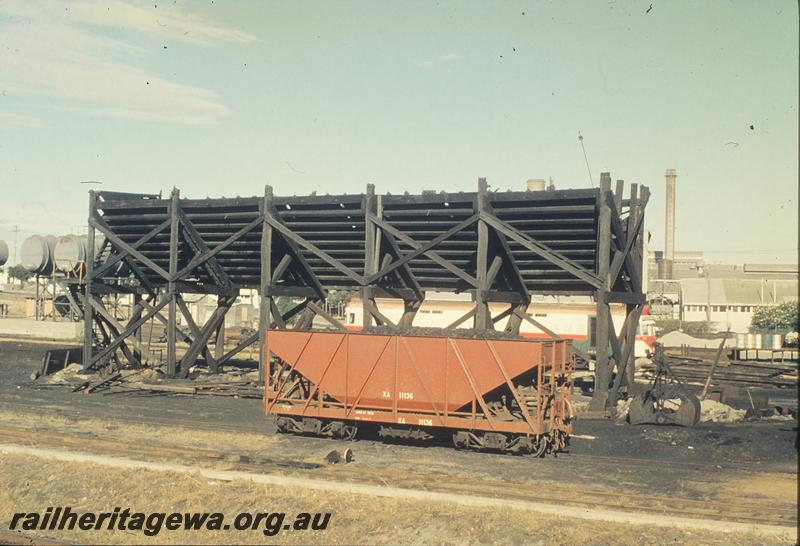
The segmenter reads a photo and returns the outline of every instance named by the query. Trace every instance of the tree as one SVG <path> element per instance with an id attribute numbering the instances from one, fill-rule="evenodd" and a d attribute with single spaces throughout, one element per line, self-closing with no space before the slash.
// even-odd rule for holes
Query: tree
<path id="1" fill-rule="evenodd" d="M 750 327 L 751 332 L 767 332 L 786 333 L 792 331 L 798 331 L 799 326 L 798 321 L 798 301 L 790 301 L 775 306 L 761 307 L 757 308 L 753 314 Z"/>
<path id="2" fill-rule="evenodd" d="M 347 304 L 352 296 L 356 294 L 356 292 L 351 290 L 334 290 L 336 291 L 331 291 L 326 299 L 328 303 L 333 305 L 341 303 Z"/>
<path id="3" fill-rule="evenodd" d="M 22 284 L 33 276 L 33 274 L 21 265 L 17 264 L 8 268 L 8 276 L 13 279 L 18 279 Z"/>
<path id="4" fill-rule="evenodd" d="M 297 304 L 303 300 L 297 298 L 293 298 L 286 296 L 279 296 L 275 298 L 275 303 L 279 313 L 282 315 L 286 313 L 297 305 Z M 298 319 L 299 321 L 299 314 L 296 314 L 287 321 L 287 325 L 291 325 L 295 324 Z"/>

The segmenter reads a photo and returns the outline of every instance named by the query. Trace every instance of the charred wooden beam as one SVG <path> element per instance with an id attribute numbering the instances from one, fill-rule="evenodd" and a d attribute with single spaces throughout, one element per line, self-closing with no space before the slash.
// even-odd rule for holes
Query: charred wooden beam
<path id="1" fill-rule="evenodd" d="M 521 319 L 524 320 L 539 329 L 550 337 L 555 340 L 562 340 L 561 336 L 560 336 L 540 322 L 533 318 L 526 312 L 515 310 L 513 313 Z"/>
<path id="2" fill-rule="evenodd" d="M 608 389 L 611 376 L 611 368 L 609 364 L 609 311 L 606 295 L 611 289 L 609 275 L 611 236 L 610 228 L 611 222 L 611 212 L 608 199 L 610 191 L 610 173 L 601 173 L 600 184 L 600 191 L 597 202 L 598 208 L 598 234 L 597 253 L 598 267 L 597 276 L 603 281 L 596 288 L 596 351 L 595 384 L 592 400 L 590 404 L 590 409 L 596 411 L 605 409 L 610 402 Z"/>
<path id="3" fill-rule="evenodd" d="M 170 216 L 170 243 L 169 266 L 169 279 L 167 296 L 168 300 L 167 349 L 167 376 L 174 377 L 177 371 L 177 359 L 176 338 L 177 316 L 176 308 L 177 292 L 176 283 L 177 277 L 179 241 L 179 192 L 176 188 L 172 190 L 169 212 Z"/>
<path id="4" fill-rule="evenodd" d="M 364 280 L 369 283 L 373 283 L 401 266 L 435 248 L 444 241 L 456 234 L 475 224 L 478 220 L 478 215 L 474 215 L 469 218 L 449 229 L 445 232 L 439 235 L 429 242 L 421 245 L 416 249 L 402 256 L 399 260 L 395 260 L 375 274 L 371 275 Z"/>
<path id="5" fill-rule="evenodd" d="M 112 227 L 107 224 L 103 218 L 97 215 L 96 210 L 93 215 L 89 219 L 89 226 L 98 230 L 115 246 L 120 250 L 135 258 L 165 280 L 169 280 L 170 274 L 141 252 L 131 246 L 121 239 L 114 231 Z"/>
<path id="6" fill-rule="evenodd" d="M 304 248 L 330 265 L 360 285 L 366 284 L 363 276 L 322 250 L 309 241 L 298 235 L 292 230 L 274 217 L 269 217 L 267 220 L 273 228 L 280 232 L 283 237 Z"/>
<path id="7" fill-rule="evenodd" d="M 579 279 L 596 288 L 600 287 L 603 283 L 598 276 L 559 253 L 552 250 L 539 242 L 502 221 L 492 215 L 484 214 L 481 217 L 486 223 L 535 254 L 539 255 L 547 261 L 570 273 Z"/>
<path id="8" fill-rule="evenodd" d="M 368 300 L 365 305 L 367 312 L 377 320 L 380 326 L 395 326 L 395 324 L 379 310 L 374 300 Z"/>
<path id="9" fill-rule="evenodd" d="M 477 287 L 477 279 L 463 270 L 452 262 L 445 259 L 439 254 L 431 250 L 423 250 L 422 255 L 439 265 L 472 286 Z M 423 244 L 416 241 L 386 221 L 378 218 L 371 218 L 371 220 L 377 224 L 384 231 L 415 250 L 422 250 Z"/>
<path id="10" fill-rule="evenodd" d="M 336 319 L 326 311 L 321 306 L 314 302 L 307 302 L 307 308 L 311 310 L 318 315 L 322 317 L 332 325 L 338 329 L 346 332 L 346 326 Z"/>
<path id="11" fill-rule="evenodd" d="M 93 270 L 93 278 L 97 278 L 102 276 L 107 272 L 115 265 L 131 254 L 126 250 L 121 248 L 115 253 L 109 255 L 108 259 L 95 270 Z M 151 230 L 146 234 L 128 246 L 136 251 L 170 226 L 169 218 Z M 107 239 L 104 243 L 110 240 Z"/>
<path id="12" fill-rule="evenodd" d="M 260 205 L 260 213 L 262 220 L 260 277 L 259 304 L 259 328 L 258 332 L 260 344 L 259 351 L 259 384 L 264 385 L 269 369 L 269 356 L 266 352 L 269 330 L 271 322 L 272 304 L 272 295 L 271 291 L 272 271 L 271 271 L 273 243 L 273 225 L 268 221 L 273 215 L 273 189 L 268 184 L 265 188 L 265 193 Z"/>
<path id="13" fill-rule="evenodd" d="M 93 349 L 93 334 L 92 330 L 93 320 L 93 309 L 91 305 L 84 305 L 83 345 L 82 366 L 83 370 L 87 370 L 91 365 L 93 361 L 92 349 Z M 87 258 L 86 265 L 87 274 L 85 279 L 84 292 L 84 300 L 87 301 L 92 298 L 92 280 L 94 275 L 95 251 L 95 228 L 90 222 L 88 228 Z M 96 199 L 94 191 L 89 190 L 89 218 L 95 217 L 96 212 Z"/>
<path id="14" fill-rule="evenodd" d="M 174 274 L 174 278 L 181 278 L 194 269 L 208 260 L 214 257 L 235 242 L 239 240 L 246 234 L 251 232 L 261 225 L 264 218 L 260 215 L 259 216 L 238 230 L 233 234 L 217 245 L 206 253 L 196 256 L 184 267 L 179 271 Z"/>
<path id="15" fill-rule="evenodd" d="M 187 215 L 178 208 L 178 213 L 180 224 L 184 232 L 185 239 L 194 252 L 198 255 L 203 255 L 210 252 L 210 250 L 203 239 L 202 235 L 196 229 Z M 233 289 L 233 284 L 230 278 L 220 265 L 216 257 L 211 257 L 202 264 L 214 280 L 216 284 L 229 291 Z"/>
<path id="16" fill-rule="evenodd" d="M 167 306 L 169 300 L 165 299 L 153 307 L 145 314 L 141 316 L 138 320 L 128 325 L 119 335 L 116 339 L 112 340 L 90 360 L 88 366 L 84 365 L 84 369 L 89 369 L 97 363 L 102 361 L 105 357 L 110 356 L 113 351 L 129 336 L 140 326 L 153 317 L 157 315 L 160 310 Z"/>
<path id="17" fill-rule="evenodd" d="M 446 329 L 454 329 L 471 318 L 475 316 L 476 312 L 476 307 L 472 306 L 470 310 L 466 313 L 447 326 Z"/>
<path id="18" fill-rule="evenodd" d="M 609 404 L 613 403 L 616 404 L 616 400 L 619 389 L 624 378 L 628 382 L 629 388 L 633 386 L 632 377 L 626 371 L 627 367 L 632 364 L 632 358 L 635 354 L 635 326 L 638 322 L 643 306 L 634 306 L 631 311 L 627 314 L 625 324 L 622 329 L 625 336 L 625 343 L 624 350 L 620 356 L 618 361 L 619 363 L 616 376 L 609 394 Z M 615 332 L 612 338 L 618 344 Z"/>
<path id="19" fill-rule="evenodd" d="M 478 191 L 475 197 L 474 212 L 478 218 L 477 229 L 476 276 L 478 283 L 474 293 L 475 308 L 474 325 L 475 329 L 494 329 L 494 324 L 491 320 L 488 297 L 488 292 L 493 281 L 489 276 L 489 240 L 490 232 L 486 220 L 480 216 L 487 216 L 489 208 L 488 186 L 486 178 L 478 178 Z M 494 273 L 499 272 L 499 266 Z"/>
<path id="20" fill-rule="evenodd" d="M 377 272 L 379 256 L 377 247 L 376 226 L 374 222 L 370 220 L 370 216 L 375 216 L 377 212 L 377 204 L 374 189 L 374 185 L 368 183 L 366 193 L 363 197 L 362 202 L 362 211 L 366 220 L 364 236 L 364 253 L 363 270 L 364 276 L 371 275 Z M 372 307 L 376 309 L 374 298 L 374 290 L 371 284 L 365 285 L 361 287 L 362 313 L 362 328 L 368 328 L 372 326 L 375 315 L 371 311 Z"/>
<path id="21" fill-rule="evenodd" d="M 232 349 L 217 359 L 217 366 L 221 366 L 227 362 L 236 355 L 259 340 L 260 336 L 260 332 L 256 332 L 240 342 Z"/>
<path id="22" fill-rule="evenodd" d="M 127 328 L 118 322 L 116 319 L 105 307 L 97 297 L 93 296 L 87 301 L 91 305 L 98 314 L 113 330 L 117 336 Z M 150 353 L 137 337 L 138 327 L 133 333 L 132 343 L 136 348 L 140 352 L 147 358 L 150 358 Z M 140 365 L 141 361 L 134 356 L 133 353 L 128 354 L 127 349 L 127 344 L 123 343 L 122 346 L 124 351 L 126 351 L 126 357 L 132 365 Z M 131 323 L 135 323 L 141 315 L 142 306 L 135 306 Z M 86 299 L 83 304 L 86 305 Z"/>

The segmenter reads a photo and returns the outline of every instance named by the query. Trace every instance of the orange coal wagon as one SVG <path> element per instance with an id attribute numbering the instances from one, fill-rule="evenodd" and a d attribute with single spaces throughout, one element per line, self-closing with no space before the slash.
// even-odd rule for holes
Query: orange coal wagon
<path id="1" fill-rule="evenodd" d="M 352 439 L 360 428 L 374 428 L 381 437 L 427 439 L 441 433 L 449 433 L 456 447 L 542 455 L 563 448 L 571 431 L 571 386 L 573 363 L 569 342 L 561 340 L 506 339 L 377 334 L 373 333 L 275 330 L 269 332 L 265 353 L 270 362 L 264 400 L 265 411 L 276 416 L 279 431 Z"/>

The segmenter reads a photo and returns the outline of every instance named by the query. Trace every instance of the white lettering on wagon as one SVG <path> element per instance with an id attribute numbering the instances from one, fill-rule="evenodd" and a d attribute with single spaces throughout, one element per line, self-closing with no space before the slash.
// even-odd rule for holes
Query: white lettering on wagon
<path id="1" fill-rule="evenodd" d="M 412 392 L 406 392 L 400 391 L 398 394 L 399 399 L 404 400 L 413 400 L 414 398 L 414 393 Z"/>
<path id="2" fill-rule="evenodd" d="M 420 418 L 419 417 L 418 424 L 421 425 L 428 426 L 432 426 L 433 424 L 432 419 Z"/>
<path id="3" fill-rule="evenodd" d="M 358 415 L 375 415 L 375 411 L 369 410 L 357 410 L 354 412 Z"/>

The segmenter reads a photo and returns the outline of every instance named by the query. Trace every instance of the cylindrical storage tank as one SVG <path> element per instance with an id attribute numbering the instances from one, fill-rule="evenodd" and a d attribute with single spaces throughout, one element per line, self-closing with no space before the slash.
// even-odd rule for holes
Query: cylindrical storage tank
<path id="1" fill-rule="evenodd" d="M 754 339 L 754 347 L 752 348 L 759 349 L 763 348 L 763 338 L 762 334 L 755 334 Z"/>
<path id="2" fill-rule="evenodd" d="M 774 334 L 770 337 L 772 337 L 771 348 L 774 349 L 782 349 L 783 347 L 783 336 L 780 334 Z"/>
<path id="3" fill-rule="evenodd" d="M 55 236 L 48 236 L 34 235 L 25 239 L 22 244 L 20 252 L 20 263 L 24 268 L 33 273 L 42 274 L 51 274 L 53 271 L 53 257 L 56 240 Z"/>
<path id="4" fill-rule="evenodd" d="M 756 348 L 755 345 L 755 336 L 752 334 L 748 333 L 746 336 L 746 343 L 745 348 L 750 349 Z"/>
<path id="5" fill-rule="evenodd" d="M 736 334 L 736 348 L 746 348 L 746 335 L 744 334 Z"/>
<path id="6" fill-rule="evenodd" d="M 9 251 L 8 246 L 4 241 L 0 240 L 0 266 L 2 266 L 7 262 L 9 255 Z"/>
<path id="7" fill-rule="evenodd" d="M 762 343 L 760 348 L 767 349 L 771 349 L 772 347 L 771 342 L 772 344 L 772 336 L 768 334 L 766 334 L 762 336 Z"/>
<path id="8" fill-rule="evenodd" d="M 62 272 L 79 272 L 84 266 L 86 258 L 88 254 L 88 238 L 85 236 L 80 236 L 71 234 L 59 238 L 55 246 L 54 253 L 55 264 L 57 269 Z"/>

